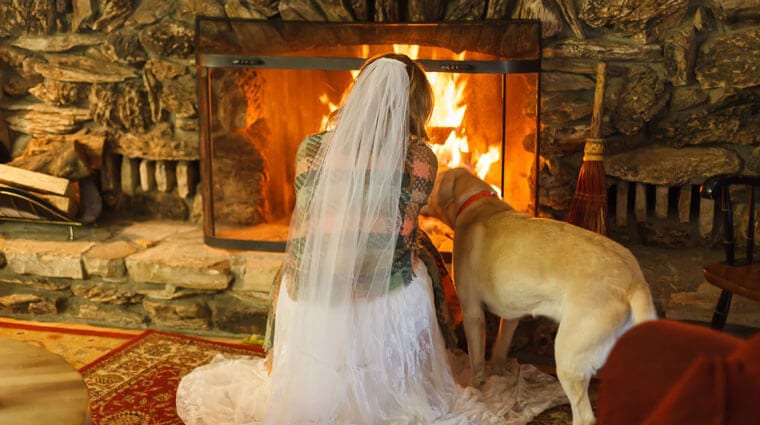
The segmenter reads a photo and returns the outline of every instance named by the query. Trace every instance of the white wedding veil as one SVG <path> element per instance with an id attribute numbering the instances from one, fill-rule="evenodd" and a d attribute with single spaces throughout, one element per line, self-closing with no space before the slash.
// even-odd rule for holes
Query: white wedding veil
<path id="1" fill-rule="evenodd" d="M 373 389 L 382 388 L 388 374 L 387 367 L 404 368 L 403 360 L 389 362 L 385 353 L 388 329 L 384 329 L 384 316 L 393 313 L 383 306 L 388 295 L 394 253 L 400 225 L 399 201 L 409 134 L 408 114 L 409 80 L 407 65 L 398 60 L 382 57 L 367 64 L 359 74 L 339 111 L 334 130 L 326 134 L 312 173 L 303 186 L 312 188 L 307 199 L 298 199 L 306 213 L 293 219 L 291 232 L 304 236 L 290 292 L 296 302 L 286 318 L 278 312 L 275 336 L 269 423 L 325 423 L 329 420 L 354 421 L 360 423 L 386 409 L 392 414 L 393 406 L 405 400 L 394 400 L 394 388 L 387 387 L 389 399 L 384 399 L 365 386 L 370 382 Z M 371 310 L 376 317 L 365 317 Z M 283 287 L 279 297 L 287 296 Z"/>

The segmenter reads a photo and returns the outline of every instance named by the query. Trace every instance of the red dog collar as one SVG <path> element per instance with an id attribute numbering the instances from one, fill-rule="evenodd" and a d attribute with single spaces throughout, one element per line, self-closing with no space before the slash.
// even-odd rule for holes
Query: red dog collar
<path id="1" fill-rule="evenodd" d="M 484 190 L 474 194 L 467 198 L 457 211 L 456 216 L 460 215 L 463 210 L 471 204 L 480 199 L 486 197 L 498 197 L 497 193 L 492 190 Z"/>

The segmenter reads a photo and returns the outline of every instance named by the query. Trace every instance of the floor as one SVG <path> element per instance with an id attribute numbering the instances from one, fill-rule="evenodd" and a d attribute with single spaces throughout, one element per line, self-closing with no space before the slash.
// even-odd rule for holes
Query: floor
<path id="1" fill-rule="evenodd" d="M 705 325 L 709 322 L 714 304 L 717 298 L 718 290 L 705 283 L 701 273 L 703 265 L 713 261 L 720 261 L 724 255 L 718 247 L 662 248 L 633 243 L 624 244 L 635 254 L 649 283 L 659 311 L 662 317 L 699 323 Z M 61 355 L 77 367 L 81 367 L 122 344 L 125 338 L 139 332 L 131 330 L 100 328 L 83 325 L 61 324 L 56 325 L 80 330 L 109 332 L 122 335 L 111 338 L 57 338 L 45 333 L 21 332 L 12 328 L 2 328 L 2 323 L 29 323 L 0 318 L 0 337 L 20 339 L 43 346 L 50 351 Z M 760 329 L 760 303 L 754 303 L 736 296 L 730 315 L 727 330 L 741 336 L 748 336 Z M 544 412 L 531 422 L 532 425 L 558 425 L 571 423 L 570 406 L 562 405 Z M 539 363 L 551 370 L 551 358 L 523 352 L 521 360 Z M 597 380 L 591 388 L 592 399 L 596 399 Z"/>
<path id="2" fill-rule="evenodd" d="M 0 318 L 0 339 L 7 338 L 26 342 L 41 347 L 62 357 L 76 368 L 80 369 L 98 358 L 119 347 L 142 331 L 98 327 L 78 324 L 25 321 L 7 318 Z M 545 411 L 532 421 L 529 425 L 563 425 L 572 423 L 569 405 L 563 405 Z M 213 339 L 224 342 L 239 342 L 241 341 L 222 338 Z M 592 386 L 592 399 L 595 399 L 596 382 Z M 551 367 L 541 367 L 544 371 L 551 372 Z"/>
<path id="3" fill-rule="evenodd" d="M 662 248 L 629 243 L 628 247 L 637 258 L 650 287 L 661 317 L 706 324 L 710 322 L 715 305 L 721 290 L 709 284 L 703 278 L 703 268 L 705 264 L 724 260 L 723 251 L 717 247 Z M 728 330 L 746 334 L 760 328 L 760 303 L 738 296 L 734 296 L 727 324 Z"/>

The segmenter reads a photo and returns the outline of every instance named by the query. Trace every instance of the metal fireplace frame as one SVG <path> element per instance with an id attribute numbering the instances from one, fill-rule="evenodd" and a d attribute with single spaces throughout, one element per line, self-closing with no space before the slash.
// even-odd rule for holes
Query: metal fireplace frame
<path id="1" fill-rule="evenodd" d="M 301 22 L 219 18 L 198 16 L 196 20 L 196 50 L 197 86 L 200 109 L 200 165 L 203 205 L 204 244 L 225 249 L 285 252 L 286 241 L 238 239 L 217 236 L 215 230 L 212 161 L 213 141 L 209 130 L 212 122 L 210 106 L 210 70 L 217 68 L 248 68 L 343 71 L 358 70 L 367 58 L 359 57 L 319 56 L 294 54 L 311 49 L 328 49 L 339 46 L 357 46 L 365 44 L 414 44 L 475 52 L 476 60 L 446 60 L 421 58 L 416 60 L 429 72 L 500 74 L 502 78 L 503 96 L 506 102 L 506 79 L 509 74 L 541 74 L 541 25 L 539 20 L 496 20 L 457 22 L 399 23 L 333 22 Z M 537 80 L 535 152 L 533 203 L 533 215 L 537 214 L 539 189 L 538 180 L 540 123 L 540 76 Z M 504 156 L 506 140 L 506 109 L 502 112 L 501 159 L 501 187 L 504 188 Z M 442 37 L 448 40 L 448 44 L 437 44 Z"/>

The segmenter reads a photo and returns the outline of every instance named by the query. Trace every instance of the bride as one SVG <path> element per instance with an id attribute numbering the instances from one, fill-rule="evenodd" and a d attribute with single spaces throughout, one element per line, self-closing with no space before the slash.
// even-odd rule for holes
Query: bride
<path id="1" fill-rule="evenodd" d="M 220 358 L 185 375 L 177 391 L 177 412 L 187 425 L 302 424 L 401 424 L 478 424 L 525 423 L 536 413 L 517 402 L 519 385 L 494 384 L 490 395 L 457 385 L 436 319 L 430 275 L 417 253 L 418 213 L 432 189 L 438 160 L 427 145 L 426 125 L 433 108 L 433 93 L 422 68 L 405 55 L 388 54 L 368 59 L 344 99 L 332 130 L 308 137 L 299 148 L 296 161 L 296 203 L 277 302 L 271 375 L 261 358 Z M 562 401 L 562 390 L 550 379 L 540 384 L 554 387 L 543 399 L 542 409 Z M 530 412 L 526 415 L 510 415 L 510 409 Z"/>

